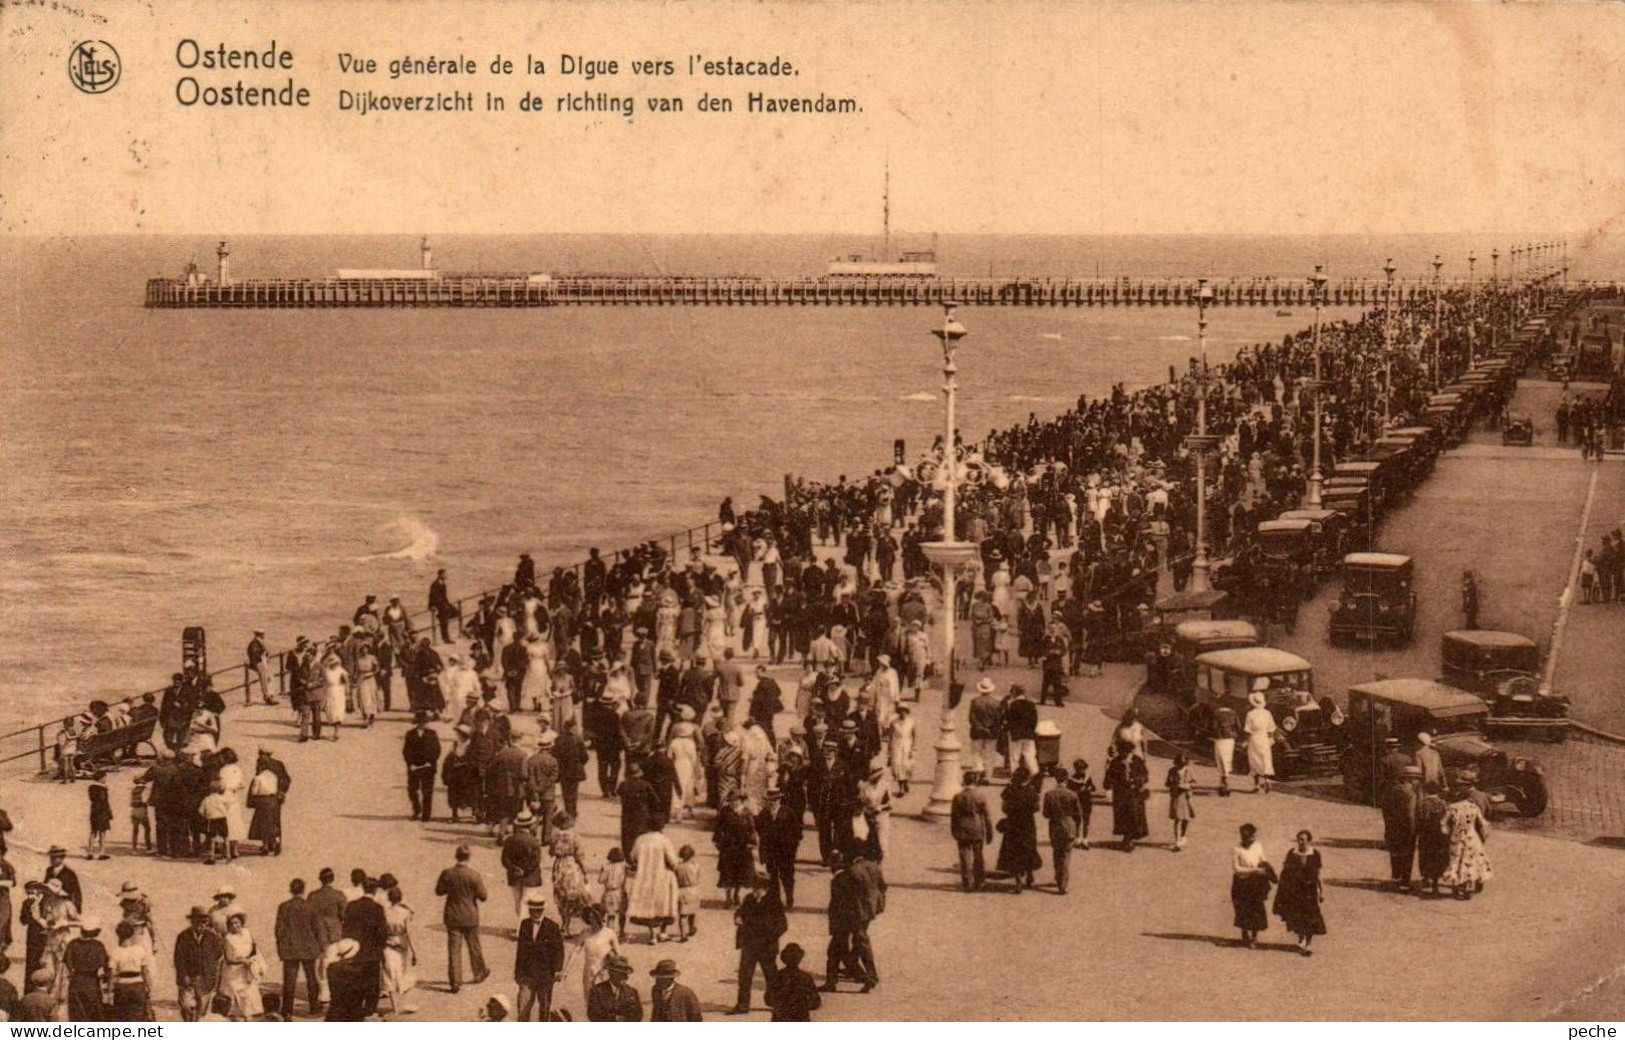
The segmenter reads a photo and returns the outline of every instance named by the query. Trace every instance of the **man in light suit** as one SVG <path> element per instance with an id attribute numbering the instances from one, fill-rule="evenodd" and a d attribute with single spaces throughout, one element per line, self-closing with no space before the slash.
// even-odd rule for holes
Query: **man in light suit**
<path id="1" fill-rule="evenodd" d="M 952 836 L 958 845 L 962 886 L 965 891 L 981 890 L 985 883 L 984 846 L 993 840 L 993 828 L 986 800 L 977 788 L 979 773 L 973 769 L 964 772 L 962 789 L 951 801 L 950 822 Z"/>

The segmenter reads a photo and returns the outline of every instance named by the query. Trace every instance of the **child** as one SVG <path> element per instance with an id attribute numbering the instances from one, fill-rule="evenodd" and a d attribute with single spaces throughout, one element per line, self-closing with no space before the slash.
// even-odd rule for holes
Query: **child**
<path id="1" fill-rule="evenodd" d="M 61 783 L 74 783 L 77 775 L 78 735 L 77 725 L 73 716 L 63 719 L 62 727 L 56 739 L 56 749 L 60 770 L 59 777 Z"/>
<path id="2" fill-rule="evenodd" d="M 618 939 L 624 941 L 626 901 L 627 868 L 621 848 L 617 846 L 609 850 L 606 865 L 601 869 L 600 880 L 602 887 L 601 907 L 606 922 L 614 922 Z"/>
<path id="3" fill-rule="evenodd" d="M 113 821 L 109 792 L 105 782 L 107 772 L 100 770 L 94 773 L 89 790 L 89 825 L 90 835 L 86 850 L 86 859 L 105 860 L 110 858 L 105 851 L 106 836 Z"/>
<path id="4" fill-rule="evenodd" d="M 699 867 L 694 861 L 696 852 L 691 845 L 683 845 L 679 851 L 679 863 L 675 870 L 679 885 L 678 907 L 679 942 L 685 942 L 697 933 L 697 912 L 701 904 Z"/>
<path id="5" fill-rule="evenodd" d="M 224 858 L 228 853 L 228 819 L 230 812 L 230 804 L 224 792 L 224 786 L 218 779 L 211 784 L 211 793 L 203 799 L 199 812 L 205 822 L 205 837 L 207 848 L 206 865 L 213 865 L 217 858 Z"/>
<path id="6" fill-rule="evenodd" d="M 1088 851 L 1091 847 L 1088 837 L 1096 786 L 1089 774 L 1089 767 L 1087 761 L 1081 758 L 1074 761 L 1072 774 L 1067 781 L 1067 786 L 1078 798 L 1082 812 L 1082 816 L 1077 847 Z"/>
<path id="7" fill-rule="evenodd" d="M 130 817 L 132 828 L 132 848 L 140 848 L 144 841 L 145 850 L 149 853 L 153 851 L 152 827 L 149 812 L 150 781 L 138 777 L 132 787 L 130 799 Z"/>
<path id="8" fill-rule="evenodd" d="M 1172 821 L 1174 840 L 1172 851 L 1183 851 L 1190 820 L 1195 816 L 1192 801 L 1192 792 L 1195 786 L 1195 778 L 1183 753 L 1176 753 L 1173 764 L 1166 777 L 1166 784 L 1169 794 L 1169 817 Z"/>

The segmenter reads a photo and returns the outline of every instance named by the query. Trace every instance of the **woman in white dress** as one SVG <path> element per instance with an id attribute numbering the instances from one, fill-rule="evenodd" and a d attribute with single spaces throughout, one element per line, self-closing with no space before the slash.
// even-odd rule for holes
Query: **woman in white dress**
<path id="1" fill-rule="evenodd" d="M 265 960 L 258 950 L 254 937 L 246 925 L 247 913 L 241 910 L 230 913 L 224 938 L 224 959 L 219 985 L 219 992 L 231 999 L 233 1011 L 246 1019 L 252 1020 L 265 1013 L 259 984 L 265 965 Z"/>
<path id="2" fill-rule="evenodd" d="M 329 653 L 323 663 L 324 693 L 324 708 L 327 721 L 332 727 L 334 741 L 339 740 L 339 728 L 343 723 L 346 716 L 347 696 L 350 677 L 337 654 Z"/>
<path id="3" fill-rule="evenodd" d="M 405 1001 L 406 994 L 415 987 L 417 959 L 410 929 L 414 912 L 405 902 L 398 886 L 388 892 L 389 905 L 385 909 L 385 920 L 388 927 L 388 936 L 383 954 L 383 975 L 384 989 L 394 1014 L 412 1014 L 417 1009 Z"/>
<path id="4" fill-rule="evenodd" d="M 1014 609 L 1014 601 L 1011 590 L 1011 576 L 1008 564 L 1000 561 L 992 577 L 992 603 L 995 610 L 1007 621 L 1015 616 Z"/>
<path id="5" fill-rule="evenodd" d="M 543 602 L 533 590 L 522 600 L 523 626 L 523 632 L 526 638 L 532 635 L 539 635 L 541 631 L 541 625 L 539 619 L 539 614 L 543 607 Z"/>
<path id="6" fill-rule="evenodd" d="M 247 782 L 235 751 L 227 747 L 221 753 L 221 765 L 218 778 L 228 802 L 227 825 L 227 858 L 234 860 L 237 856 L 240 842 L 247 840 L 248 831 L 244 805 L 244 799 Z"/>
<path id="7" fill-rule="evenodd" d="M 610 667 L 600 699 L 607 703 L 613 703 L 616 713 L 621 715 L 631 704 L 635 693 L 629 668 L 625 662 L 617 661 Z"/>
<path id="8" fill-rule="evenodd" d="M 585 998 L 597 982 L 609 955 L 613 953 L 619 953 L 619 943 L 614 922 L 606 921 L 602 912 L 594 905 L 582 911 L 582 918 L 585 928 L 580 947 L 583 963 L 583 992 Z"/>
<path id="9" fill-rule="evenodd" d="M 656 651 L 677 655 L 677 626 L 681 610 L 677 594 L 668 588 L 661 591 L 656 616 Z"/>
<path id="10" fill-rule="evenodd" d="M 356 658 L 356 689 L 355 696 L 357 713 L 362 717 L 364 726 L 370 727 L 377 713 L 378 697 L 378 683 L 377 679 L 379 668 L 378 659 L 370 648 L 364 648 Z"/>
<path id="11" fill-rule="evenodd" d="M 508 611 L 504 611 L 497 616 L 494 628 L 492 654 L 494 661 L 501 662 L 504 648 L 514 642 L 517 637 L 517 623 Z"/>
<path id="12" fill-rule="evenodd" d="M 1250 708 L 1245 717 L 1243 726 L 1247 742 L 1246 746 L 1249 769 L 1255 781 L 1255 791 L 1268 793 L 1270 780 L 1273 776 L 1273 739 L 1277 728 L 1274 718 L 1268 710 L 1266 697 L 1263 692 L 1255 691 L 1249 694 Z"/>
<path id="13" fill-rule="evenodd" d="M 694 722 L 695 712 L 692 706 L 686 704 L 678 706 L 678 720 L 671 727 L 668 740 L 667 755 L 672 762 L 675 773 L 678 799 L 683 817 L 693 818 L 695 794 L 701 780 L 697 738 L 698 730 Z"/>
<path id="14" fill-rule="evenodd" d="M 634 843 L 629 861 L 635 872 L 629 881 L 626 913 L 628 922 L 645 925 L 650 931 L 652 944 L 667 941 L 666 930 L 676 920 L 678 912 L 679 884 L 676 871 L 680 861 L 668 838 L 659 830 L 644 833 Z"/>
<path id="15" fill-rule="evenodd" d="M 525 647 L 527 664 L 521 690 L 521 705 L 527 705 L 538 712 L 551 710 L 553 690 L 550 658 L 547 642 L 537 634 L 527 637 Z"/>
<path id="16" fill-rule="evenodd" d="M 765 807 L 768 788 L 771 778 L 777 773 L 777 756 L 771 737 L 761 726 L 758 719 L 747 719 L 741 743 L 743 758 L 743 788 L 752 816 L 759 815 Z"/>
<path id="17" fill-rule="evenodd" d="M 765 656 L 770 653 L 767 617 L 768 600 L 765 590 L 760 587 L 750 589 L 749 611 L 751 622 L 750 640 L 753 656 Z"/>
<path id="18" fill-rule="evenodd" d="M 728 624 L 727 610 L 715 596 L 706 596 L 705 603 L 702 642 L 713 662 L 721 662 L 727 644 Z"/>

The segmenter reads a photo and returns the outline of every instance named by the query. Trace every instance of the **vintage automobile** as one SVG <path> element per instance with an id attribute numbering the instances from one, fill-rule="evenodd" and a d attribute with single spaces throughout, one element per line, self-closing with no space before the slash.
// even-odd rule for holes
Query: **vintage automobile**
<path id="1" fill-rule="evenodd" d="M 1545 735 L 1549 739 L 1560 742 L 1566 738 L 1570 705 L 1568 698 L 1560 695 L 1541 695 L 1539 682 L 1540 654 L 1535 642 L 1519 634 L 1492 630 L 1461 630 L 1446 632 L 1441 639 L 1441 682 L 1476 694 L 1489 703 L 1491 714 L 1486 723 L 1486 730 Z"/>
<path id="2" fill-rule="evenodd" d="M 1417 732 L 1430 732 L 1448 774 L 1457 775 L 1470 768 L 1477 770 L 1476 786 L 1490 797 L 1496 808 L 1515 809 L 1521 816 L 1532 817 L 1544 812 L 1550 798 L 1544 770 L 1530 758 L 1508 754 L 1489 741 L 1482 730 L 1490 709 L 1477 695 L 1423 679 L 1405 678 L 1369 682 L 1349 688 L 1342 769 L 1345 788 L 1352 797 L 1369 803 L 1376 801 L 1381 783 L 1381 761 L 1392 746 L 1414 747 Z"/>
<path id="3" fill-rule="evenodd" d="M 1305 520 L 1311 523 L 1312 564 L 1317 578 L 1323 577 L 1335 570 L 1346 551 L 1345 546 L 1348 524 L 1347 516 L 1339 510 L 1327 508 L 1305 508 L 1285 511 L 1278 516 L 1277 520 Z"/>
<path id="4" fill-rule="evenodd" d="M 1202 729 L 1197 708 L 1221 700 L 1243 720 L 1250 709 L 1249 695 L 1261 692 L 1277 726 L 1273 752 L 1275 777 L 1285 779 L 1336 773 L 1340 767 L 1343 715 L 1327 697 L 1324 703 L 1315 701 L 1312 666 L 1305 658 L 1274 648 L 1257 646 L 1245 648 L 1211 651 L 1200 655 L 1194 660 L 1194 704 L 1187 718 L 1186 732 L 1193 733 Z M 1233 772 L 1247 772 L 1245 741 L 1239 739 Z"/>
<path id="5" fill-rule="evenodd" d="M 1148 679 L 1154 690 L 1175 694 L 1188 702 L 1194 695 L 1194 661 L 1200 654 L 1216 650 L 1255 646 L 1259 644 L 1259 633 L 1252 623 L 1240 620 L 1192 620 L 1178 623 L 1169 632 L 1165 643 L 1159 644 L 1157 652 L 1160 660 L 1148 661 Z"/>
<path id="6" fill-rule="evenodd" d="M 1369 489 L 1363 485 L 1356 486 L 1332 487 L 1323 486 L 1321 498 L 1323 508 L 1340 512 L 1347 518 L 1344 540 L 1344 549 L 1353 551 L 1369 549 L 1372 543 L 1374 526 L 1374 517 L 1371 507 Z M 1342 557 L 1335 557 L 1333 565 L 1339 565 Z"/>
<path id="7" fill-rule="evenodd" d="M 1301 597 L 1306 599 L 1313 595 L 1314 583 L 1316 536 L 1315 524 L 1307 519 L 1278 518 L 1257 523 L 1256 538 L 1260 553 L 1259 567 L 1267 572 L 1272 586 L 1279 587 L 1284 584 L 1298 589 Z"/>
<path id="8" fill-rule="evenodd" d="M 1574 376 L 1576 355 L 1568 354 L 1559 354 L 1554 356 L 1547 362 L 1546 369 L 1547 379 L 1560 382 L 1569 382 Z"/>
<path id="9" fill-rule="evenodd" d="M 1533 422 L 1528 415 L 1520 413 L 1513 413 L 1508 415 L 1507 420 L 1502 430 L 1502 445 L 1513 445 L 1532 446 L 1534 437 Z"/>
<path id="10" fill-rule="evenodd" d="M 1406 443 L 1410 445 L 1413 455 L 1412 465 L 1419 476 L 1424 476 L 1431 471 L 1435 464 L 1441 447 L 1441 439 L 1437 430 L 1431 427 L 1423 425 L 1398 428 L 1388 431 L 1376 444 L 1381 445 L 1391 443 Z"/>
<path id="11" fill-rule="evenodd" d="M 1444 449 L 1456 448 L 1463 440 L 1470 415 L 1470 405 L 1461 393 L 1445 393 L 1432 395 L 1429 400 L 1423 420 L 1438 432 Z"/>
<path id="12" fill-rule="evenodd" d="M 1414 630 L 1417 598 L 1413 585 L 1414 565 L 1410 556 L 1378 552 L 1355 552 L 1343 557 L 1343 587 L 1340 597 L 1330 607 L 1329 640 L 1336 645 L 1347 639 L 1409 643 Z"/>

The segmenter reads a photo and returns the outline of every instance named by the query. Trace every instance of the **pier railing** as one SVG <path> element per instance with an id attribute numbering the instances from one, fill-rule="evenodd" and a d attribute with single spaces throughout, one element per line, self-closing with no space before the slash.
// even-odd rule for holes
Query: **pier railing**
<path id="1" fill-rule="evenodd" d="M 39 773 L 49 772 L 55 765 L 55 746 L 65 718 L 84 711 L 88 702 L 74 706 L 65 716 L 0 735 L 0 768 L 37 757 Z M 653 543 L 663 546 L 673 561 L 679 553 L 698 547 L 703 554 L 712 554 L 720 547 L 721 521 L 712 521 L 679 531 L 641 540 L 602 558 L 612 564 L 616 556 Z M 212 686 L 226 701 L 228 709 L 233 705 L 229 695 L 258 688 L 258 674 L 245 660 L 207 673 Z M 286 695 L 288 685 L 284 662 L 289 647 L 268 647 L 266 665 L 268 678 L 280 697 Z M 485 596 L 496 596 L 506 582 L 453 600 L 457 610 L 458 635 Z M 438 636 L 437 621 L 427 607 L 407 615 L 413 631 Z M 160 702 L 167 686 L 127 695 L 137 702 L 150 695 Z M 578 582 L 584 582 L 584 569 L 587 559 L 562 567 L 575 572 Z M 538 582 L 543 584 L 553 568 L 538 565 Z"/>

